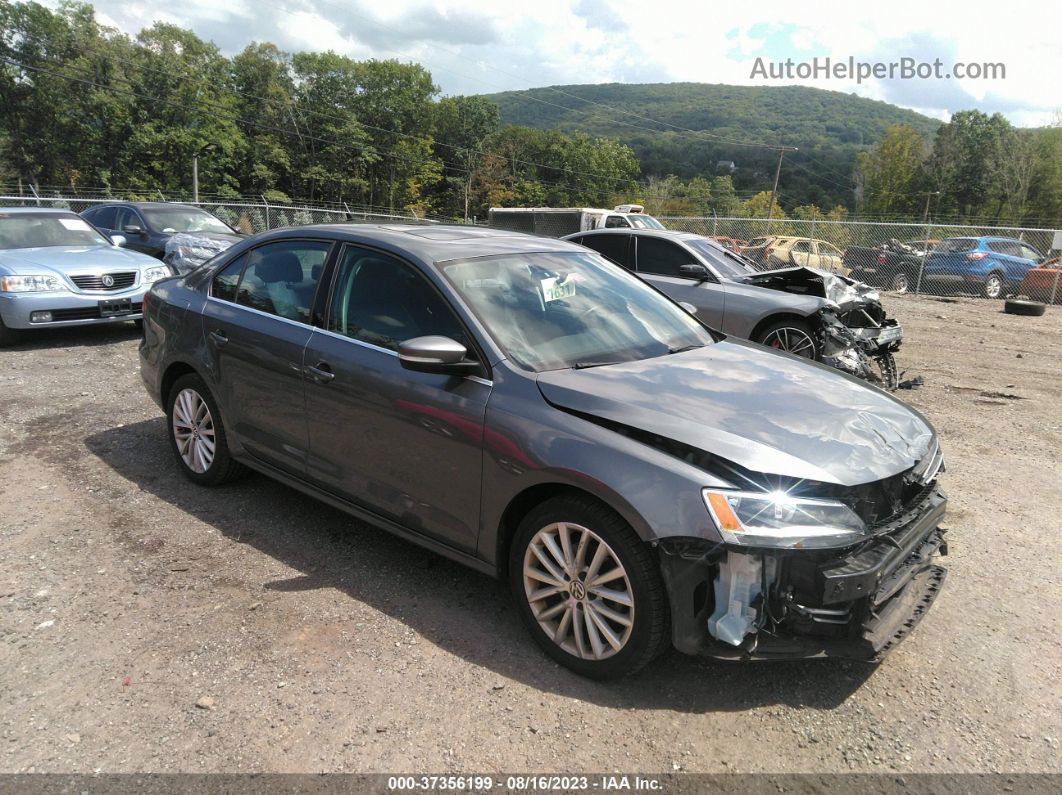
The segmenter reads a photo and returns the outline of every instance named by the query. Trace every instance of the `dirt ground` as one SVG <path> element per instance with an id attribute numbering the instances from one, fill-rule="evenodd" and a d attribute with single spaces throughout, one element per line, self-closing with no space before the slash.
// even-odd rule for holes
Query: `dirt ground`
<path id="1" fill-rule="evenodd" d="M 133 327 L 48 333 L 0 355 L 0 772 L 176 771 L 585 772 L 1062 771 L 1062 568 L 1062 307 L 1039 319 L 1004 315 L 1000 303 L 911 298 L 887 300 L 907 330 L 900 368 L 926 379 L 923 389 L 899 393 L 934 421 L 945 445 L 951 501 L 949 575 L 941 596 L 919 628 L 879 667 L 840 662 L 725 664 L 672 655 L 632 680 L 600 684 L 580 679 L 547 660 L 525 634 L 501 584 L 396 539 L 258 475 L 215 491 L 194 487 L 180 476 L 167 445 L 163 417 L 140 386 Z"/>

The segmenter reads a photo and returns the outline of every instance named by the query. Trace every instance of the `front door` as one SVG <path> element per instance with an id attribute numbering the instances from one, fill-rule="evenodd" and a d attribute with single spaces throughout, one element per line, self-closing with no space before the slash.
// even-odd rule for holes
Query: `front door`
<path id="1" fill-rule="evenodd" d="M 476 356 L 470 337 L 440 292 L 414 267 L 392 256 L 356 246 L 346 246 L 338 263 L 325 329 L 316 329 L 306 349 L 306 415 L 309 426 L 309 478 L 321 487 L 412 529 L 462 550 L 474 551 L 478 539 L 484 415 L 492 384 L 484 378 L 417 373 L 403 368 L 396 353 L 399 342 L 425 335 L 440 335 L 459 340 Z"/>
<path id="2" fill-rule="evenodd" d="M 697 317 L 712 328 L 723 330 L 726 295 L 725 287 L 712 276 L 706 281 L 680 274 L 680 266 L 690 264 L 701 264 L 696 257 L 684 248 L 671 241 L 652 236 L 635 235 L 637 271 L 639 275 L 659 289 L 675 301 L 689 303 L 697 308 Z"/>

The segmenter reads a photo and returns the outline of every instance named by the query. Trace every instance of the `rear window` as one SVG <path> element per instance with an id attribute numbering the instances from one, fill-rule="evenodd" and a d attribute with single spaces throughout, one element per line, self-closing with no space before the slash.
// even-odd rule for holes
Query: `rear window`
<path id="1" fill-rule="evenodd" d="M 937 253 L 954 253 L 971 251 L 977 247 L 977 239 L 969 238 L 954 238 L 942 240 L 937 246 L 934 251 Z"/>

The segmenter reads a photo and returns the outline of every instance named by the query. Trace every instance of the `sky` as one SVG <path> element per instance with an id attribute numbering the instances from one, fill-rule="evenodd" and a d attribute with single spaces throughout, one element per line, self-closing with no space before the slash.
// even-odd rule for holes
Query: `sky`
<path id="1" fill-rule="evenodd" d="M 543 0 L 516 3 L 511 0 L 387 0 L 224 0 L 98 0 L 94 4 L 99 22 L 133 34 L 159 20 L 190 28 L 231 56 L 252 41 L 271 41 L 287 51 L 330 49 L 357 59 L 392 58 L 416 61 L 428 68 L 444 94 L 470 94 L 553 85 L 618 82 L 635 83 L 685 81 L 747 85 L 809 85 L 887 101 L 944 120 L 954 111 L 972 108 L 1005 114 L 1017 126 L 1038 126 L 1056 121 L 1062 113 L 1062 13 L 1051 2 L 1022 0 L 937 3 L 901 0 L 859 6 L 848 0 L 729 3 L 662 0 Z M 954 63 L 1003 63 L 1005 79 L 870 79 L 859 83 L 853 78 L 768 79 L 751 74 L 756 63 L 826 59 L 888 64 L 906 56 L 925 63 L 940 59 L 947 74 Z"/>

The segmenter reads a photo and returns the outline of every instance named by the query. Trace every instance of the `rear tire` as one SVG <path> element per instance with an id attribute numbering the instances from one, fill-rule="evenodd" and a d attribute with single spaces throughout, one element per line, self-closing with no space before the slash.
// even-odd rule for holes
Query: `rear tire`
<path id="1" fill-rule="evenodd" d="M 204 381 L 197 374 L 189 373 L 177 379 L 171 388 L 167 400 L 167 422 L 170 444 L 181 470 L 191 481 L 204 486 L 216 486 L 232 480 L 243 472 L 243 467 L 233 459 L 228 449 L 226 433 L 216 401 Z"/>
<path id="2" fill-rule="evenodd" d="M 511 590 L 523 623 L 541 648 L 558 663 L 588 678 L 607 679 L 631 675 L 642 669 L 670 646 L 670 609 L 656 560 L 650 550 L 625 520 L 608 507 L 582 494 L 552 498 L 531 511 L 521 522 L 513 538 L 508 564 Z"/>
<path id="3" fill-rule="evenodd" d="M 3 322 L 2 318 L 0 318 L 0 347 L 6 347 L 14 345 L 22 341 L 22 334 L 20 330 L 8 328 Z"/>
<path id="4" fill-rule="evenodd" d="M 1004 312 L 1010 314 L 1028 316 L 1042 316 L 1046 310 L 1046 304 L 1032 301 L 1016 299 L 1007 299 L 1004 304 Z"/>
<path id="5" fill-rule="evenodd" d="M 908 275 L 904 272 L 901 271 L 894 274 L 890 282 L 889 289 L 896 294 L 906 294 L 910 289 L 910 283 Z"/>
<path id="6" fill-rule="evenodd" d="M 988 275 L 983 285 L 983 296 L 990 299 L 997 299 L 1003 297 L 1005 290 L 1005 282 L 1002 276 L 995 272 Z"/>
<path id="7" fill-rule="evenodd" d="M 819 350 L 812 330 L 805 322 L 797 320 L 783 320 L 771 324 L 765 327 L 753 341 L 771 348 L 788 352 L 803 358 L 818 360 Z"/>

